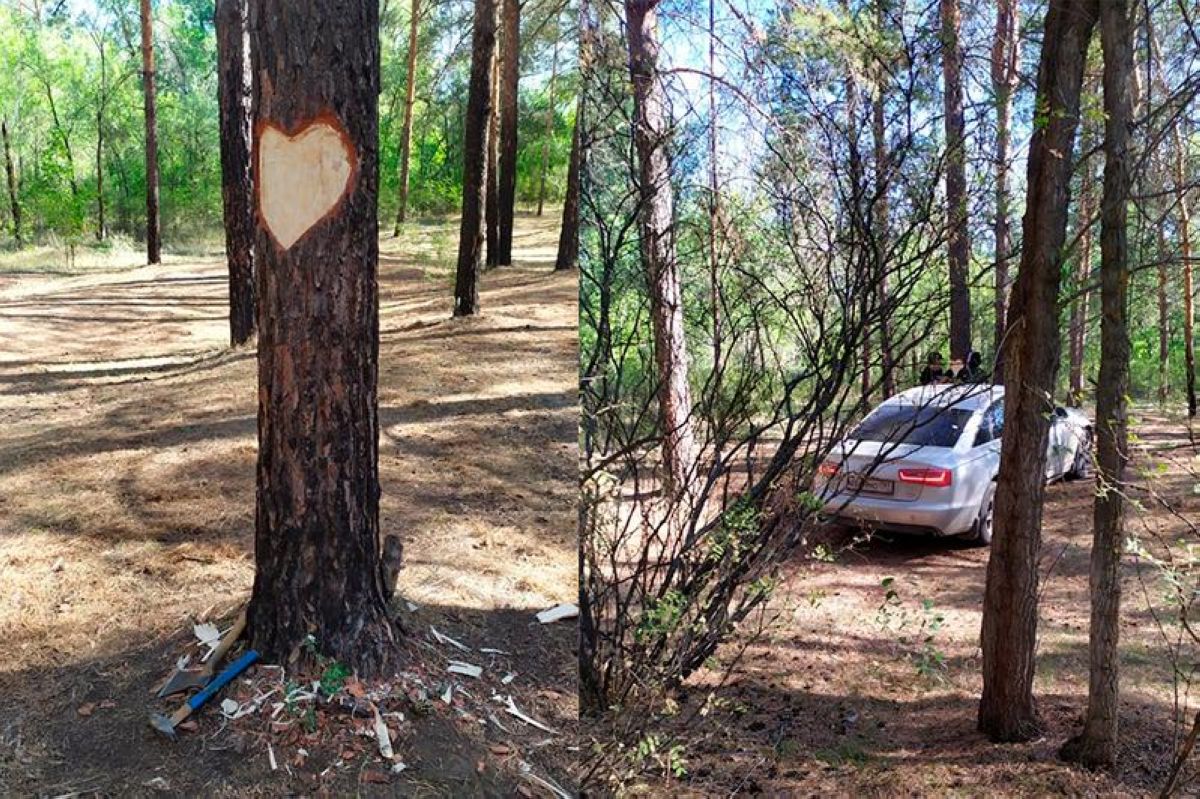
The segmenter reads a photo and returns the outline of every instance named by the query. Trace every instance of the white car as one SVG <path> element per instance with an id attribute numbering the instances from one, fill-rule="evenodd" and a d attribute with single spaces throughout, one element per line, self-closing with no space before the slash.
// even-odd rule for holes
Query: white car
<path id="1" fill-rule="evenodd" d="M 941 535 L 968 535 L 980 544 L 991 543 L 996 481 L 999 469 L 1004 416 L 1004 388 L 985 385 L 929 385 L 907 390 L 883 402 L 840 442 L 819 466 L 813 491 L 822 502 L 822 515 L 840 523 L 905 532 Z M 1055 407 L 1048 442 L 1046 480 L 1089 477 L 1092 470 L 1092 423 L 1081 410 Z"/>

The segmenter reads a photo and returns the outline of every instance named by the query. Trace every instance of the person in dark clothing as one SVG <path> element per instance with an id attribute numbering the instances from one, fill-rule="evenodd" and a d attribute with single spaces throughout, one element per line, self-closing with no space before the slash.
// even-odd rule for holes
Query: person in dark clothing
<path id="1" fill-rule="evenodd" d="M 981 383 L 987 380 L 988 374 L 982 370 L 982 361 L 981 354 L 977 351 L 971 350 L 968 354 L 964 367 L 960 370 L 956 376 L 957 381 L 963 383 Z"/>
<path id="2" fill-rule="evenodd" d="M 926 365 L 920 374 L 920 385 L 929 385 L 946 381 L 951 377 L 950 373 L 945 370 L 942 355 L 938 352 L 931 352 L 927 357 Z"/>

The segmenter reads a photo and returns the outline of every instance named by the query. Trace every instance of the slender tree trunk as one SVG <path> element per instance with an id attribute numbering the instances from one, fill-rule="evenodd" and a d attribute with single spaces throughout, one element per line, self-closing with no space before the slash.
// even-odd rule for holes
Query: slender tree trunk
<path id="1" fill-rule="evenodd" d="M 987 572 L 982 621 L 983 686 L 978 719 L 979 729 L 995 741 L 1025 741 L 1036 735 L 1040 726 L 1032 691 L 1035 661 L 1038 576 L 1047 440 L 1053 408 L 1048 399 L 1054 389 L 1060 353 L 1057 309 L 1066 231 L 1075 133 L 1079 117 L 1080 95 L 1087 48 L 1096 20 L 1096 0 L 1051 0 L 1047 13 L 1037 81 L 1037 108 L 1045 108 L 1046 124 L 1034 128 L 1030 144 L 1021 264 L 1012 294 L 1005 353 L 1006 421 L 995 501 L 995 525 Z"/>
<path id="2" fill-rule="evenodd" d="M 252 116 L 251 111 L 252 77 L 250 69 L 248 0 L 217 0 L 215 14 L 218 55 L 218 82 L 223 208 L 228 267 L 230 340 L 234 346 L 247 342 L 255 332 L 254 192 L 251 169 Z"/>
<path id="3" fill-rule="evenodd" d="M 146 195 L 146 232 L 147 260 L 149 264 L 161 263 L 159 204 L 159 190 L 155 74 L 153 43 L 153 22 L 151 14 L 150 0 L 140 0 L 142 68 L 144 99 Z"/>
<path id="4" fill-rule="evenodd" d="M 1078 406 L 1082 401 L 1084 390 L 1083 364 L 1086 350 L 1087 326 L 1089 316 L 1091 293 L 1087 288 L 1091 281 L 1092 239 L 1091 216 L 1094 208 L 1093 193 L 1093 175 L 1090 163 L 1084 163 L 1080 181 L 1080 198 L 1078 212 L 1079 223 L 1083 228 L 1075 274 L 1075 282 L 1078 292 L 1071 302 L 1069 328 L 1069 391 L 1071 403 Z M 1082 144 L 1082 150 L 1089 150 L 1086 129 Z"/>
<path id="5" fill-rule="evenodd" d="M 399 236 L 401 227 L 406 220 L 409 191 L 410 165 L 413 123 L 413 118 L 419 26 L 420 0 L 412 0 L 407 60 L 405 105 L 400 147 L 400 166 L 398 207 L 393 236 Z"/>
<path id="6" fill-rule="evenodd" d="M 250 16 L 250 48 L 254 70 L 254 179 L 258 208 L 255 250 L 258 260 L 259 455 L 257 468 L 256 575 L 249 610 L 249 637 L 265 659 L 283 663 L 310 634 L 320 652 L 365 675 L 381 674 L 395 663 L 396 631 L 388 617 L 379 554 L 378 416 L 377 411 L 378 339 L 378 158 L 379 28 L 377 0 L 314 0 L 299 14 L 284 0 L 257 0 Z"/>
<path id="7" fill-rule="evenodd" d="M 1159 403 L 1165 408 L 1170 394 L 1170 373 L 1169 369 L 1170 357 L 1169 343 L 1170 339 L 1170 324 L 1168 294 L 1169 279 L 1166 259 L 1168 250 L 1165 234 L 1161 224 L 1157 229 L 1157 256 L 1159 260 L 1157 272 L 1158 342 L 1158 387 L 1157 391 Z"/>
<path id="8" fill-rule="evenodd" d="M 1176 132 L 1175 150 L 1176 168 L 1176 189 L 1178 197 L 1178 210 L 1179 232 L 1183 273 L 1183 324 L 1187 405 L 1189 418 L 1194 418 L 1197 412 L 1196 365 L 1194 337 L 1194 270 L 1190 239 L 1190 224 L 1188 203 L 1183 187 L 1183 169 L 1182 144 Z"/>
<path id="9" fill-rule="evenodd" d="M 497 0 L 475 0 L 471 71 L 465 122 L 464 141 L 463 200 L 457 265 L 454 310 L 454 316 L 468 316 L 479 313 L 479 277 L 482 270 L 486 207 L 486 181 L 489 121 L 492 115 L 492 72 L 496 49 Z"/>
<path id="10" fill-rule="evenodd" d="M 720 224 L 720 191 L 718 167 L 718 125 L 717 106 L 715 94 L 716 70 L 715 0 L 708 0 L 708 44 L 709 70 L 708 89 L 709 111 L 709 134 L 708 138 L 709 152 L 709 207 L 708 244 L 710 305 L 712 317 L 712 373 L 715 379 L 719 379 L 722 371 L 722 329 L 721 288 L 719 271 L 718 228 Z"/>
<path id="11" fill-rule="evenodd" d="M 103 153 L 104 139 L 103 131 L 104 127 L 103 111 L 102 107 L 97 109 L 96 119 L 97 137 L 95 155 L 95 163 L 97 182 L 97 228 L 95 232 L 96 240 L 100 242 L 104 241 L 106 234 L 106 221 L 105 216 L 104 193 Z"/>
<path id="12" fill-rule="evenodd" d="M 995 188 L 995 211 L 994 230 L 995 252 L 994 345 L 993 352 L 1000 353 L 1005 330 L 1009 284 L 1009 260 L 1012 249 L 1009 221 L 1008 159 L 1009 153 L 1012 94 L 1018 86 L 1019 42 L 1017 34 L 1019 9 L 1017 0 L 1000 0 L 997 5 L 995 39 L 991 55 L 991 81 L 996 100 L 996 133 L 994 170 Z M 997 362 L 996 369 L 1003 369 L 1002 362 Z"/>
<path id="13" fill-rule="evenodd" d="M 573 133 L 559 242 L 555 266 L 555 270 L 570 270 L 577 268 L 579 244 L 579 205 L 581 154 L 582 101 L 580 101 Z"/>
<path id="14" fill-rule="evenodd" d="M 554 124 L 556 117 L 555 94 L 559 51 L 557 37 L 552 57 L 551 73 L 547 91 L 548 103 L 542 151 L 542 159 L 538 194 L 537 215 L 540 218 L 543 214 L 550 157 L 550 147 L 553 136 Z"/>
<path id="15" fill-rule="evenodd" d="M 1097 491 L 1094 503 L 1094 531 L 1089 585 L 1091 600 L 1088 704 L 1082 733 L 1062 747 L 1062 757 L 1095 768 L 1114 764 L 1118 743 L 1119 667 L 1120 560 L 1124 540 L 1125 470 L 1128 459 L 1127 408 L 1131 349 L 1128 326 L 1129 258 L 1127 236 L 1127 209 L 1130 191 L 1129 143 L 1133 117 L 1130 84 L 1133 68 L 1133 32 L 1129 0 L 1104 0 L 1098 3 L 1104 60 L 1105 168 L 1101 218 L 1101 359 L 1097 393 L 1096 434 L 1098 479 L 1104 490 Z"/>
<path id="16" fill-rule="evenodd" d="M 499 125 L 498 204 L 499 212 L 498 249 L 498 265 L 512 264 L 518 149 L 518 98 L 520 67 L 520 20 L 521 0 L 499 0 L 502 14 L 500 43 L 503 49 L 500 59 L 499 88 Z"/>
<path id="17" fill-rule="evenodd" d="M 100 83 L 96 115 L 96 125 L 97 137 L 95 153 L 95 164 L 97 184 L 97 227 L 95 233 L 97 242 L 105 241 L 106 233 L 106 226 L 104 196 L 104 179 L 103 160 L 104 138 L 104 115 L 108 98 L 106 75 L 106 53 L 102 36 L 96 37 L 99 59 L 99 79 Z"/>
<path id="18" fill-rule="evenodd" d="M 43 82 L 54 130 L 63 146 L 68 168 L 68 179 L 72 198 L 77 198 L 79 193 L 75 161 L 69 133 L 62 123 L 57 110 L 57 106 L 54 99 L 53 88 L 49 82 Z"/>
<path id="19" fill-rule="evenodd" d="M 489 115 L 487 141 L 486 191 L 486 265 L 491 268 L 500 264 L 500 230 L 501 220 L 499 186 L 500 174 L 499 153 L 500 139 L 499 97 L 500 53 L 498 48 L 493 64 L 490 78 L 491 94 L 491 110 Z"/>
<path id="20" fill-rule="evenodd" d="M 18 247 L 22 246 L 23 242 L 21 227 L 21 209 L 19 201 L 17 186 L 16 171 L 12 155 L 11 145 L 7 119 L 2 119 L 0 123 L 0 136 L 2 134 L 5 163 L 6 182 L 11 214 L 13 222 L 13 231 L 14 239 Z"/>
<path id="21" fill-rule="evenodd" d="M 685 340 L 680 279 L 674 236 L 674 208 L 667 149 L 669 122 L 663 88 L 660 84 L 657 65 L 660 46 L 657 40 L 656 0 L 625 0 L 634 106 L 633 135 L 638 167 L 638 188 L 641 200 L 639 217 L 641 256 L 648 283 L 658 381 L 658 400 L 662 430 L 662 458 L 667 496 L 680 499 L 686 491 L 696 458 L 688 368 L 689 359 Z"/>
<path id="22" fill-rule="evenodd" d="M 886 262 L 890 244 L 890 212 L 888 196 L 891 165 L 886 126 L 887 69 L 880 69 L 872 105 L 872 132 L 875 167 L 874 200 L 874 256 L 880 313 L 879 343 L 882 374 L 882 388 L 885 396 L 889 397 L 896 393 L 895 370 L 892 342 L 890 299 Z M 889 0 L 877 0 L 876 6 L 878 30 L 884 31 L 893 23 Z"/>
<path id="23" fill-rule="evenodd" d="M 946 198 L 949 233 L 950 341 L 951 359 L 965 360 L 971 346 L 970 294 L 968 285 L 970 248 L 969 242 L 965 160 L 965 122 L 963 105 L 962 72 L 963 59 L 960 42 L 961 18 L 959 0 L 940 0 L 940 14 L 944 89 L 943 93 L 946 146 Z"/>

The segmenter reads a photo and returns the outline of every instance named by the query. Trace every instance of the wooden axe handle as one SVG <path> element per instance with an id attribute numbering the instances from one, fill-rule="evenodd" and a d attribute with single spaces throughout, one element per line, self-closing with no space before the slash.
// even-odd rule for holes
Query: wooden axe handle
<path id="1" fill-rule="evenodd" d="M 224 637 L 220 640 L 202 669 L 203 674 L 210 676 L 215 672 L 216 667 L 243 634 L 247 624 L 247 608 L 245 605 L 240 612 L 233 625 Z"/>

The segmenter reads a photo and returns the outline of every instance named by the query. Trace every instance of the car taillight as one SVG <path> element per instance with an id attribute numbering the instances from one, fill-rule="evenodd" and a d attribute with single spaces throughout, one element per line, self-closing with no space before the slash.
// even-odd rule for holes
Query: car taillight
<path id="1" fill-rule="evenodd" d="M 831 477 L 836 476 L 840 468 L 840 464 L 830 461 L 825 461 L 820 464 L 818 468 L 818 474 L 824 477 Z"/>
<path id="2" fill-rule="evenodd" d="M 898 477 L 901 482 L 917 484 L 935 487 L 946 487 L 951 485 L 952 475 L 951 470 L 939 468 L 900 468 L 898 472 Z"/>

